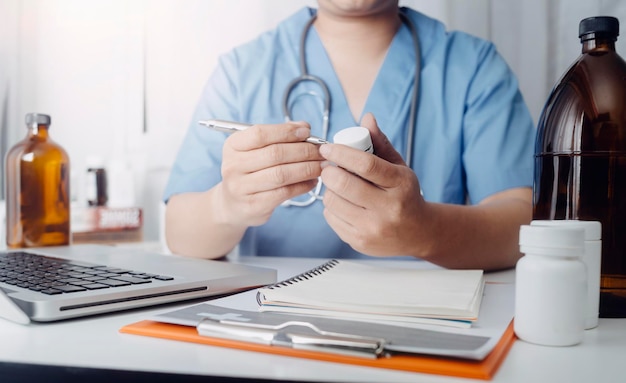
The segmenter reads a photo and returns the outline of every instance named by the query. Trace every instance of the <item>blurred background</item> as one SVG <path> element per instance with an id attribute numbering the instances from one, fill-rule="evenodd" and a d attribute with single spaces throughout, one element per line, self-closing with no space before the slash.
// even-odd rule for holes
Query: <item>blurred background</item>
<path id="1" fill-rule="evenodd" d="M 84 204 L 84 182 L 87 166 L 97 161 L 108 170 L 112 203 L 142 207 L 144 216 L 143 240 L 160 242 L 162 230 L 162 211 L 161 194 L 172 162 L 182 139 L 203 86 L 221 54 L 273 27 L 280 21 L 304 6 L 317 6 L 313 0 L 0 0 L 0 156 L 3 162 L 6 151 L 26 134 L 23 116 L 32 111 L 52 116 L 51 136 L 69 152 L 72 169 L 72 194 L 76 204 Z M 581 47 L 578 37 L 578 22 L 585 17 L 604 15 L 616 16 L 626 24 L 626 0 L 400 0 L 401 5 L 409 6 L 444 22 L 450 30 L 461 30 L 493 41 L 518 77 L 523 95 L 536 122 L 552 86 L 580 53 Z M 617 42 L 617 53 L 626 54 L 626 37 Z M 0 201 L 4 192 L 4 162 L 0 171 Z"/>

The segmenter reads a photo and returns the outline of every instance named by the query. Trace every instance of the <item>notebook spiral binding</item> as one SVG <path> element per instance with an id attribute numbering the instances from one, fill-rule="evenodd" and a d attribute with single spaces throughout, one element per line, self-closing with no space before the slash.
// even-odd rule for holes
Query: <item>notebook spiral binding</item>
<path id="1" fill-rule="evenodd" d="M 288 286 L 297 283 L 301 281 L 310 279 L 327 271 L 339 264 L 339 260 L 333 259 L 317 267 L 285 280 L 263 287 L 269 289 L 275 289 Z M 261 304 L 260 295 L 257 292 L 257 301 L 260 306 Z"/>

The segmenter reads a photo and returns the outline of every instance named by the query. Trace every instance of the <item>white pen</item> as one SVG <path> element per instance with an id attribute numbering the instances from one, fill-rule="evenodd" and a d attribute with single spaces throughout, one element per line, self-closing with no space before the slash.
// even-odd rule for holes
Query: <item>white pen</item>
<path id="1" fill-rule="evenodd" d="M 250 124 L 221 120 L 203 120 L 198 123 L 203 125 L 213 130 L 222 132 L 227 133 L 233 133 L 237 131 L 241 131 L 245 130 L 253 125 Z M 306 143 L 307 142 L 318 145 L 326 144 L 330 142 L 321 138 L 313 136 L 311 136 L 306 139 Z"/>

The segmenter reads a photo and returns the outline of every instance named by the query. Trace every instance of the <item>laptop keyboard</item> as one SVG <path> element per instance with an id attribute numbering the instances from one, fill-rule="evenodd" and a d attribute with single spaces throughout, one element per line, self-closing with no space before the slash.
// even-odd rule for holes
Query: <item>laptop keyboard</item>
<path id="1" fill-rule="evenodd" d="M 26 252 L 0 252 L 0 282 L 51 295 L 112 288 L 132 285 L 150 283 L 154 280 L 167 281 L 175 280 L 173 277 L 111 267 L 68 260 Z"/>

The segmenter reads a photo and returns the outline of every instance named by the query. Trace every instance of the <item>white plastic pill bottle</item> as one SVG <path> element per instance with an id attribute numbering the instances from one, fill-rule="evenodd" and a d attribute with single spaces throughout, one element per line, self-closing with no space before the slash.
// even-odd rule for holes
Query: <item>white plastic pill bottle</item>
<path id="1" fill-rule="evenodd" d="M 522 225 L 520 229 L 519 237 L 520 251 L 525 254 L 518 262 L 516 266 L 515 308 L 514 331 L 521 340 L 536 344 L 550 346 L 571 346 L 581 342 L 584 334 L 587 291 L 586 268 L 582 260 L 584 249 L 584 229 L 577 227 L 558 227 Z"/>
<path id="2" fill-rule="evenodd" d="M 580 227 L 585 230 L 584 249 L 584 253 L 582 259 L 587 269 L 587 297 L 585 327 L 588 330 L 598 326 L 601 273 L 601 252 L 602 248 L 601 241 L 601 235 L 602 227 L 601 222 L 597 221 L 567 220 L 533 220 L 530 225 L 537 226 L 552 226 L 575 227 Z"/>

